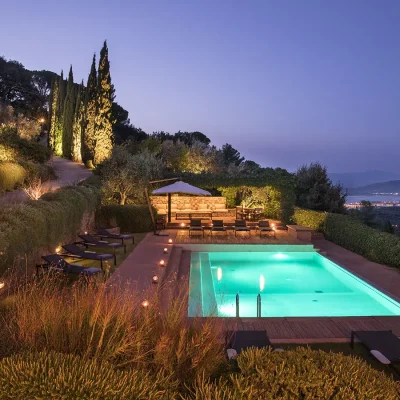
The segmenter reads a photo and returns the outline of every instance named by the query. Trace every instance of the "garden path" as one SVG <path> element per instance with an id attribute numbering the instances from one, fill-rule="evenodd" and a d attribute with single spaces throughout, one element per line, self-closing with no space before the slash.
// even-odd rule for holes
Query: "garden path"
<path id="1" fill-rule="evenodd" d="M 76 183 L 85 179 L 92 175 L 92 172 L 81 164 L 56 156 L 54 156 L 50 162 L 54 169 L 58 178 L 54 180 L 46 182 L 43 185 L 47 191 L 52 191 L 60 188 L 61 187 Z M 0 196 L 0 204 L 20 203 L 29 200 L 23 190 L 16 190 L 14 191 L 5 193 L 4 195 Z"/>

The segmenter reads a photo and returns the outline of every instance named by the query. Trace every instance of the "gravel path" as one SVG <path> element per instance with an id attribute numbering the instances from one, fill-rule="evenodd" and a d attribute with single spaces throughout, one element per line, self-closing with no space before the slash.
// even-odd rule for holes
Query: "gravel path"
<path id="1" fill-rule="evenodd" d="M 54 156 L 50 162 L 50 165 L 52 165 L 58 177 L 56 180 L 48 181 L 43 184 L 47 191 L 55 190 L 61 187 L 76 183 L 85 179 L 92 175 L 91 171 L 82 165 L 60 157 Z M 0 196 L 0 204 L 19 203 L 28 200 L 27 196 L 23 190 L 15 190 L 15 191 L 4 193 L 6 194 Z"/>

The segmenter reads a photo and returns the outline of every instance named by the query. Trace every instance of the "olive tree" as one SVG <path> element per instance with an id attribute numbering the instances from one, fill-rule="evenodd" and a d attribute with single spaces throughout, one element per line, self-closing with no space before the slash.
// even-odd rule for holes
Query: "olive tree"
<path id="1" fill-rule="evenodd" d="M 126 148 L 122 146 L 115 146 L 112 153 L 111 157 L 103 163 L 101 170 L 103 181 L 102 192 L 103 190 L 103 201 L 108 204 L 117 202 L 121 205 L 125 205 L 128 202 L 132 204 L 141 204 L 145 202 L 144 190 L 150 180 L 162 177 L 163 165 L 162 161 L 149 152 L 145 151 L 134 155 L 130 154 Z"/>

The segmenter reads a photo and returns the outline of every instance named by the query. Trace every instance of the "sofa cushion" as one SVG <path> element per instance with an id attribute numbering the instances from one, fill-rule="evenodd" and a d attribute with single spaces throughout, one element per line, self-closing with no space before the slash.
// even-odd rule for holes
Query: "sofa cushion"
<path id="1" fill-rule="evenodd" d="M 199 204 L 198 209 L 201 210 L 207 210 L 208 208 L 207 209 L 207 204 Z"/>

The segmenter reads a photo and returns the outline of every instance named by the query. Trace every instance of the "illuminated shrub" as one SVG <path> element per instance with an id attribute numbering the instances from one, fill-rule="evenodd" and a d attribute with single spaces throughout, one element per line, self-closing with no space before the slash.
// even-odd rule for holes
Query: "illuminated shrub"
<path id="1" fill-rule="evenodd" d="M 17 186 L 22 184 L 26 177 L 26 172 L 24 168 L 18 164 L 10 162 L 4 162 L 0 164 L 0 193 L 6 191 L 10 191 L 14 190 Z"/>
<path id="2" fill-rule="evenodd" d="M 46 399 L 50 398 L 59 399 L 104 399 L 108 400 L 149 399 L 157 399 L 176 398 L 172 393 L 168 393 L 163 387 L 168 381 L 169 377 L 160 373 L 151 375 L 143 372 L 139 369 L 123 371 L 116 370 L 111 364 L 88 359 L 83 359 L 78 356 L 52 352 L 44 352 L 40 353 L 26 353 L 13 355 L 0 361 L 0 399 Z"/>
<path id="3" fill-rule="evenodd" d="M 242 353 L 238 358 L 239 373 L 231 374 L 215 383 L 201 379 L 196 384 L 191 398 L 199 399 L 208 398 L 216 400 L 229 399 L 288 399 L 292 400 L 301 399 L 327 399 L 354 400 L 358 399 L 391 400 L 399 399 L 400 393 L 398 383 L 383 373 L 376 370 L 360 359 L 350 356 L 345 356 L 339 353 L 329 353 L 322 351 L 314 351 L 304 347 L 300 347 L 292 351 L 274 352 L 268 349 L 250 349 Z"/>
<path id="4" fill-rule="evenodd" d="M 327 212 L 322 212 L 304 209 L 296 207 L 294 213 L 293 218 L 296 224 L 304 226 L 319 231 L 323 231 L 324 228 L 324 224 L 328 214 Z"/>

